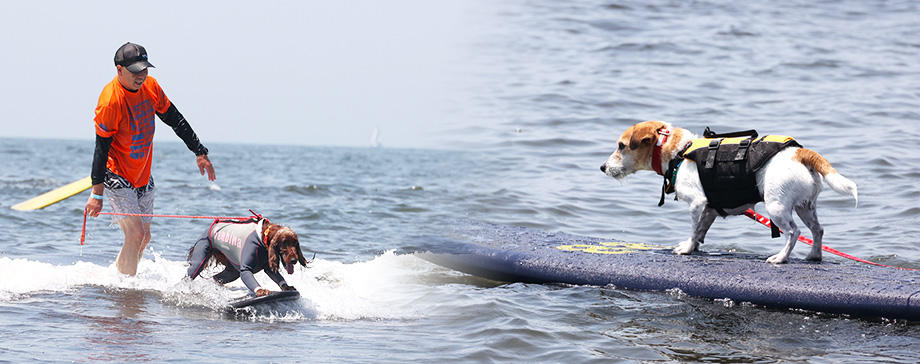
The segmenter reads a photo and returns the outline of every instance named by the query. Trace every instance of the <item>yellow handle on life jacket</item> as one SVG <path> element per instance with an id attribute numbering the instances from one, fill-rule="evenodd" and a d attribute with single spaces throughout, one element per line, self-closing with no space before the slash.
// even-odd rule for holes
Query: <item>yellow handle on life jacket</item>
<path id="1" fill-rule="evenodd" d="M 766 142 L 785 143 L 795 139 L 790 136 L 778 135 L 767 135 L 756 139 L 752 142 Z M 708 147 L 713 139 L 709 138 L 699 138 L 697 139 L 693 139 L 689 148 L 685 151 L 684 156 L 688 155 L 693 151 L 699 148 Z M 731 138 L 723 138 L 720 144 L 739 144 L 744 140 L 749 139 L 745 137 L 733 137 Z"/>

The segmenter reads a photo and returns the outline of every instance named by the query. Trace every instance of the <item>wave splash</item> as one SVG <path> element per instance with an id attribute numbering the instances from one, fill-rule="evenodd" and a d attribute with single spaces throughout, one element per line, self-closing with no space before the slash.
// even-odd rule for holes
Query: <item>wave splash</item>
<path id="1" fill-rule="evenodd" d="M 421 317 L 434 302 L 424 304 L 424 297 L 432 295 L 431 279 L 425 279 L 438 270 L 443 270 L 412 255 L 397 255 L 391 250 L 368 261 L 347 263 L 317 259 L 306 268 L 298 266 L 292 275 L 282 274 L 288 283 L 296 287 L 302 296 L 298 302 L 275 307 L 269 311 L 250 310 L 250 314 L 264 319 L 293 320 L 311 319 L 320 320 L 401 319 Z M 85 287 L 94 286 L 110 289 L 151 291 L 159 294 L 164 305 L 224 311 L 228 302 L 248 294 L 248 289 L 238 280 L 222 286 L 212 280 L 199 278 L 193 281 L 186 279 L 187 262 L 167 260 L 155 251 L 139 263 L 137 276 L 131 277 L 118 273 L 114 265 L 104 266 L 82 261 L 69 265 L 55 265 L 29 259 L 0 257 L 0 304 L 11 304 L 35 296 L 76 292 Z M 261 271 L 255 278 L 266 288 L 275 290 L 279 288 Z M 218 272 L 220 268 L 210 267 L 200 277 L 209 277 Z"/>

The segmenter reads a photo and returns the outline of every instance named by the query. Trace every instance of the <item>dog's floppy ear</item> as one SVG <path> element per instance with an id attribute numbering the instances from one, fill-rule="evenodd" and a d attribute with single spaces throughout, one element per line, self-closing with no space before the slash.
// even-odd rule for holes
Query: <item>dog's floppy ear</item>
<path id="1" fill-rule="evenodd" d="M 639 131 L 634 131 L 630 138 L 629 144 L 629 148 L 632 150 L 638 149 L 643 145 L 647 145 L 651 144 L 654 135 L 647 133 L 643 133 Z"/>
<path id="2" fill-rule="evenodd" d="M 296 250 L 298 258 L 298 262 L 303 266 L 306 267 L 307 265 L 307 261 L 303 255 L 298 239 L 298 243 L 296 245 Z"/>
<path id="3" fill-rule="evenodd" d="M 645 122 L 634 125 L 632 129 L 632 133 L 629 139 L 629 148 L 632 150 L 638 149 L 643 145 L 650 145 L 657 137 L 657 130 L 661 127 L 661 123 L 648 121 L 650 122 Z"/>
<path id="4" fill-rule="evenodd" d="M 267 252 L 269 269 L 277 273 L 279 269 L 279 263 L 280 257 L 276 253 L 275 247 L 277 242 L 278 233 L 276 232 L 269 235 L 269 239 L 263 243 L 265 243 Z"/>
<path id="5" fill-rule="evenodd" d="M 646 145 L 651 144 L 652 136 L 644 136 L 638 135 L 634 133 L 630 139 L 629 148 L 632 150 L 638 149 L 641 145 L 645 144 Z"/>
<path id="6" fill-rule="evenodd" d="M 291 239 L 296 250 L 298 262 L 306 268 L 307 264 L 305 257 L 304 257 L 300 246 L 299 239 L 298 235 L 292 230 L 294 229 L 289 229 L 291 234 Z"/>
<path id="7" fill-rule="evenodd" d="M 279 262 L 280 258 L 276 253 L 274 248 L 274 244 L 271 244 L 267 250 L 269 268 L 271 271 L 278 272 L 279 270 Z"/>

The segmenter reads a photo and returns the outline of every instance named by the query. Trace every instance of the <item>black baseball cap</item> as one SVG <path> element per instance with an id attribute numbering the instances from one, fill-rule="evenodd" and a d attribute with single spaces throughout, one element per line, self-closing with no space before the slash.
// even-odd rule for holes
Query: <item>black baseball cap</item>
<path id="1" fill-rule="evenodd" d="M 115 64 L 125 67 L 132 73 L 138 73 L 149 67 L 156 67 L 147 61 L 147 53 L 144 47 L 140 45 L 128 42 L 121 46 L 116 52 L 114 59 Z"/>

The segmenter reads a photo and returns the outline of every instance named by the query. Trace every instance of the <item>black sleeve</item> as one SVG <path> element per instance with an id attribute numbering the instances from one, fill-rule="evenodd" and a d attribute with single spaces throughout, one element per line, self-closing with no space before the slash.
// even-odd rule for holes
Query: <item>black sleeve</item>
<path id="1" fill-rule="evenodd" d="M 256 293 L 256 290 L 261 287 L 257 280 L 255 279 L 254 274 L 264 268 L 261 268 L 258 245 L 253 240 L 247 239 L 244 244 L 241 254 L 240 263 L 240 277 L 245 285 L 249 288 L 252 293 Z M 250 233 L 250 237 L 256 235 Z M 266 273 L 269 273 L 266 268 Z"/>
<path id="2" fill-rule="evenodd" d="M 173 129 L 177 136 L 179 136 L 184 142 L 190 151 L 194 152 L 197 155 L 204 155 L 208 154 L 208 149 L 203 146 L 189 124 L 181 113 L 177 109 L 174 103 L 173 102 L 165 113 L 157 114 L 162 121 Z"/>
<path id="3" fill-rule="evenodd" d="M 109 152 L 113 138 L 111 137 L 106 138 L 102 137 L 97 134 L 95 141 L 95 148 L 92 165 L 91 176 L 92 184 L 94 185 L 99 184 L 104 182 L 106 171 L 106 166 Z"/>

